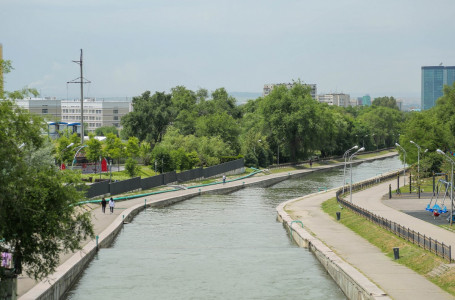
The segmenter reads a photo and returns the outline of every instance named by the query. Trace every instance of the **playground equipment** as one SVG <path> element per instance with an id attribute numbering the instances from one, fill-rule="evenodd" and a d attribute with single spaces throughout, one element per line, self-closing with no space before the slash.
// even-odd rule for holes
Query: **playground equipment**
<path id="1" fill-rule="evenodd" d="M 426 208 L 426 210 L 432 213 L 434 217 L 438 217 L 439 215 L 444 214 L 448 212 L 447 208 L 444 204 L 449 191 L 449 186 L 451 189 L 451 183 L 442 179 L 441 178 L 438 182 L 437 191 L 436 195 L 431 198 L 429 203 Z M 444 196 L 439 206 L 439 203 L 438 205 L 439 196 L 441 189 L 442 185 L 446 186 L 445 187 Z M 433 201 L 434 199 L 434 203 L 433 205 Z"/>

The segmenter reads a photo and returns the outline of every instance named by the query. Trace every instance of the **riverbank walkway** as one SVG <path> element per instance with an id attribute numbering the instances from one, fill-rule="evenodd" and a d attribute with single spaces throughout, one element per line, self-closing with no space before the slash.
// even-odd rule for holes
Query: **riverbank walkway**
<path id="1" fill-rule="evenodd" d="M 348 263 L 353 266 L 375 283 L 393 299 L 455 299 L 455 298 L 428 280 L 423 276 L 395 262 L 370 243 L 322 211 L 321 204 L 325 201 L 335 196 L 336 188 L 327 192 L 309 195 L 288 203 L 284 208 L 293 219 L 302 221 L 306 230 L 308 230 L 321 240 Z M 383 196 L 388 193 L 390 183 L 393 190 L 398 186 L 395 178 L 394 180 L 386 181 L 367 189 L 352 194 L 353 203 L 376 214 L 445 243 L 452 245 L 452 256 L 455 246 L 455 233 L 451 232 L 392 208 L 391 206 L 399 206 L 396 202 L 401 200 L 399 198 L 385 201 Z M 408 205 L 414 203 L 407 198 Z M 383 202 L 389 202 L 389 205 L 394 202 L 390 207 Z M 341 212 L 341 219 L 344 213 Z M 420 208 L 424 210 L 424 206 Z"/>
<path id="2" fill-rule="evenodd" d="M 430 283 L 422 277 L 416 282 L 408 277 L 404 271 L 400 274 L 396 274 L 397 270 L 402 268 L 407 269 L 395 263 L 381 253 L 374 253 L 379 250 L 369 249 L 372 245 L 358 237 L 359 241 L 350 242 L 351 236 L 355 234 L 323 213 L 320 208 L 320 203 L 334 196 L 334 190 L 323 193 L 319 193 L 302 199 L 291 204 L 296 209 L 295 218 L 300 219 L 314 232 L 325 242 L 332 247 L 339 247 L 338 244 L 346 244 L 347 249 L 341 248 L 339 254 L 351 264 L 352 257 L 362 257 L 355 253 L 369 253 L 368 258 L 363 254 L 363 260 L 370 261 L 369 265 L 379 264 L 378 269 L 382 269 L 382 261 L 375 262 L 371 260 L 372 256 L 382 257 L 396 267 L 390 270 L 390 280 L 403 289 L 392 288 L 392 292 L 380 282 L 369 276 L 396 299 L 423 299 L 422 295 L 427 295 L 426 299 L 436 299 L 440 294 L 443 300 L 452 298 L 443 297 L 444 293 L 437 289 L 424 290 L 426 293 L 414 293 L 416 286 L 423 286 Z M 226 193 L 237 190 L 245 186 L 261 185 L 263 181 L 268 181 L 267 185 L 301 174 L 342 166 L 344 163 L 324 165 L 292 171 L 251 177 L 236 181 L 229 181 L 225 184 L 205 186 L 199 189 L 181 190 L 117 202 L 112 215 L 107 208 L 106 214 L 102 214 L 100 205 L 94 204 L 86 205 L 85 208 L 91 210 L 95 234 L 101 237 L 108 235 L 114 224 L 123 223 L 123 218 L 126 211 L 131 208 L 140 205 L 149 204 L 179 197 L 190 197 L 205 193 Z M 44 283 L 38 283 L 24 276 L 19 276 L 18 281 L 18 294 L 20 299 L 33 299 L 33 295 L 37 295 L 33 290 Z M 65 262 L 80 254 L 71 254 L 61 255 L 61 263 L 53 277 L 48 280 L 52 283 L 59 276 L 67 271 Z M 384 155 L 366 159 L 360 159 L 356 161 L 358 163 L 396 155 L 396 153 L 389 153 Z M 335 227 L 339 234 L 329 234 Z M 419 294 L 420 297 L 410 297 L 415 294 Z M 86 241 L 83 246 L 94 241 Z M 403 293 L 401 297 L 394 295 Z M 363 269 L 354 265 L 359 269 L 363 271 Z M 342 226 L 344 230 L 337 227 Z M 352 199 L 356 199 L 356 194 Z M 402 296 L 407 294 L 407 298 Z"/>

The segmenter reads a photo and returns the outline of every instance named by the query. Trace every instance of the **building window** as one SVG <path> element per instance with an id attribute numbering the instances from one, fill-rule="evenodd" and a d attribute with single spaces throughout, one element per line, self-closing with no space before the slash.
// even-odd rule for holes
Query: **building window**
<path id="1" fill-rule="evenodd" d="M 119 127 L 119 123 L 113 123 L 113 126 L 118 127 Z"/>
<path id="2" fill-rule="evenodd" d="M 113 120 L 118 120 L 118 116 L 113 116 Z"/>
<path id="3" fill-rule="evenodd" d="M 114 109 L 113 112 L 114 114 L 118 114 L 118 109 Z"/>
<path id="4" fill-rule="evenodd" d="M 96 114 L 101 114 L 103 112 L 100 110 L 96 110 Z"/>
<path id="5" fill-rule="evenodd" d="M 48 113 L 48 109 L 42 109 L 42 114 L 47 114 Z"/>

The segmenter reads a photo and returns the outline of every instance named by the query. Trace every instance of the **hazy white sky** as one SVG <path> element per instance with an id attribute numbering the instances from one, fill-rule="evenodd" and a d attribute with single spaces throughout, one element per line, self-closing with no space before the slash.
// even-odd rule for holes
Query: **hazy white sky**
<path id="1" fill-rule="evenodd" d="M 356 96 L 368 93 L 373 96 L 420 97 L 420 85 L 421 65 L 455 65 L 455 47 L 454 30 L 455 0 L 327 0 L 315 1 L 299 0 L 266 1 L 243 0 L 193 0 L 189 1 L 135 0 L 0 0 L 0 41 L 3 45 L 3 58 L 12 60 L 15 70 L 5 78 L 7 90 L 15 90 L 27 85 L 37 88 L 43 96 L 53 96 L 77 98 L 79 91 L 76 85 L 67 86 L 66 82 L 79 77 L 79 66 L 71 61 L 79 59 L 80 49 L 84 50 L 84 76 L 93 83 L 85 87 L 88 97 L 136 96 L 145 91 L 167 91 L 178 84 L 192 89 L 225 87 L 229 92 L 261 92 L 265 83 L 288 82 L 295 79 L 318 84 L 318 93 L 343 92 Z"/>

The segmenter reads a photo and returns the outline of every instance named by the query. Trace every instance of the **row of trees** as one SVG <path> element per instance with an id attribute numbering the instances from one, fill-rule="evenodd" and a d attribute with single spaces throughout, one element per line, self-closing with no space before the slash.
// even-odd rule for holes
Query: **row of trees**
<path id="1" fill-rule="evenodd" d="M 309 88 L 296 82 L 291 90 L 279 85 L 267 96 L 252 100 L 243 105 L 237 106 L 236 99 L 228 95 L 224 88 L 217 89 L 209 95 L 208 90 L 201 89 L 195 92 L 180 86 L 173 88 L 170 93 L 158 92 L 153 95 L 148 91 L 133 99 L 133 111 L 121 119 L 123 127 L 121 138 L 137 137 L 139 141 L 149 143 L 152 149 L 158 148 L 164 154 L 181 148 L 185 153 L 197 152 L 201 166 L 219 163 L 220 156 L 243 155 L 248 164 L 265 166 L 274 162 L 296 161 L 307 158 L 315 154 L 324 156 L 339 155 L 356 143 L 370 150 L 393 146 L 397 139 L 405 115 L 399 110 L 393 97 L 383 97 L 375 99 L 371 107 L 353 107 L 345 108 L 319 103 L 311 97 Z M 212 149 L 205 149 L 211 145 L 217 145 Z"/>

